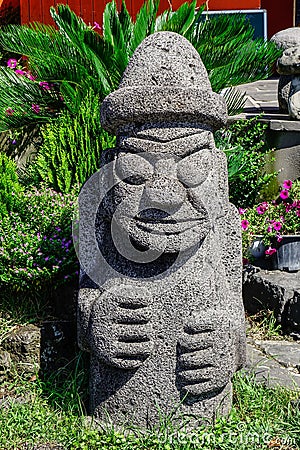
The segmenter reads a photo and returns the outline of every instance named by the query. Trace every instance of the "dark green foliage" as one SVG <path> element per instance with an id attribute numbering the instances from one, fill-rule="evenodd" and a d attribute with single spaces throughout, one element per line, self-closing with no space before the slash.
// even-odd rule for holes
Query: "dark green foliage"
<path id="1" fill-rule="evenodd" d="M 22 187 L 19 182 L 17 174 L 17 170 L 16 163 L 9 157 L 2 153 L 0 153 L 0 219 L 5 216 L 10 212 L 14 210 L 18 207 L 19 203 L 19 195 L 22 191 Z"/>
<path id="2" fill-rule="evenodd" d="M 215 137 L 217 147 L 221 149 L 226 153 L 228 161 L 229 185 L 229 191 L 230 201 L 239 207 L 249 207 L 254 205 L 260 196 L 262 190 L 271 180 L 275 178 L 276 173 L 266 174 L 264 170 L 266 159 L 266 155 L 272 153 L 265 143 L 265 131 L 267 126 L 259 121 L 257 117 L 249 120 L 239 120 L 231 124 L 226 128 L 216 132 Z"/>
<path id="3" fill-rule="evenodd" d="M 20 59 L 20 67 L 27 75 L 15 75 L 13 69 L 4 67 L 0 68 L 0 131 L 30 123 L 47 121 L 63 107 L 61 95 L 66 106 L 74 115 L 78 112 L 81 103 L 91 88 L 102 99 L 118 86 L 123 72 L 133 52 L 145 37 L 156 31 L 169 30 L 182 34 L 195 46 L 208 70 L 213 89 L 217 92 L 226 87 L 267 77 L 274 62 L 281 52 L 271 43 L 253 39 L 253 29 L 243 15 L 211 17 L 200 20 L 203 8 L 196 12 L 196 0 L 190 3 L 185 3 L 176 11 L 167 10 L 157 18 L 158 1 L 148 0 L 140 9 L 134 22 L 130 16 L 123 1 L 121 12 L 117 11 L 116 4 L 112 2 L 106 5 L 103 17 L 103 36 L 98 34 L 71 11 L 67 5 L 58 5 L 56 9 L 51 7 L 51 14 L 58 28 L 39 24 L 34 24 L 19 26 L 9 25 L 0 30 L 0 46 L 12 53 L 26 56 L 26 62 Z M 45 81 L 49 82 L 52 89 L 44 89 L 38 84 Z M 41 110 L 35 114 L 31 107 L 37 103 Z M 35 76 L 36 80 L 29 80 L 27 76 L 29 72 Z M 13 108 L 13 114 L 8 115 L 4 112 L 9 108 Z"/>
<path id="4" fill-rule="evenodd" d="M 63 112 L 57 119 L 42 127 L 41 132 L 43 139 L 43 144 L 40 149 L 37 156 L 32 162 L 27 172 L 27 176 L 37 185 L 41 180 L 58 192 L 68 193 L 77 186 L 77 190 L 92 174 L 98 170 L 100 163 L 100 156 L 102 149 L 114 146 L 114 139 L 100 127 L 100 117 L 99 96 L 94 96 L 91 91 L 81 104 L 78 113 L 75 117 L 67 111 Z"/>

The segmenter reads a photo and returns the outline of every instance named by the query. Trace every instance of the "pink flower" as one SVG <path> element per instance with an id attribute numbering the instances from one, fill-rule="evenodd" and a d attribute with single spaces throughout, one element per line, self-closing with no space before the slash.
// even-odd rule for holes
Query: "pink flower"
<path id="1" fill-rule="evenodd" d="M 12 108 L 7 108 L 5 112 L 6 114 L 6 115 L 10 116 L 13 115 L 14 111 Z"/>
<path id="2" fill-rule="evenodd" d="M 267 228 L 267 232 L 270 233 L 272 232 L 272 226 L 270 226 Z"/>
<path id="3" fill-rule="evenodd" d="M 93 29 L 97 29 L 101 30 L 102 28 L 99 24 L 98 22 L 94 22 L 94 24 Z"/>
<path id="4" fill-rule="evenodd" d="M 48 82 L 39 82 L 39 86 L 43 88 L 45 90 L 50 90 L 50 86 Z"/>
<path id="5" fill-rule="evenodd" d="M 265 249 L 265 254 L 269 256 L 274 255 L 272 254 L 276 253 L 277 250 L 275 248 L 269 247 L 266 251 Z"/>
<path id="6" fill-rule="evenodd" d="M 17 60 L 15 59 L 9 59 L 7 62 L 7 67 L 14 69 L 15 68 L 17 64 Z"/>
<path id="7" fill-rule="evenodd" d="M 285 200 L 286 199 L 289 197 L 289 193 L 287 189 L 285 189 L 281 191 L 279 195 L 281 199 Z"/>
<path id="8" fill-rule="evenodd" d="M 284 180 L 283 185 L 282 185 L 285 190 L 287 190 L 291 189 L 292 185 L 293 184 L 291 180 Z"/>
<path id="9" fill-rule="evenodd" d="M 274 223 L 273 226 L 276 231 L 280 231 L 280 230 L 282 227 L 282 223 L 278 221 Z"/>
<path id="10" fill-rule="evenodd" d="M 258 214 L 264 214 L 266 212 L 267 208 L 262 204 L 260 205 L 256 208 Z"/>
<path id="11" fill-rule="evenodd" d="M 249 221 L 247 220 L 242 220 L 241 222 L 241 226 L 243 230 L 247 230 L 247 229 L 249 225 Z"/>
<path id="12" fill-rule="evenodd" d="M 36 77 L 31 74 L 30 72 L 26 72 L 26 77 L 32 81 L 35 81 Z"/>
<path id="13" fill-rule="evenodd" d="M 282 236 L 278 234 L 277 237 L 277 242 L 280 243 L 282 241 L 283 237 Z"/>
<path id="14" fill-rule="evenodd" d="M 26 75 L 26 72 L 22 70 L 16 69 L 15 72 L 16 74 L 21 76 Z"/>
<path id="15" fill-rule="evenodd" d="M 286 206 L 285 209 L 286 212 L 288 212 L 292 209 L 293 205 L 289 204 L 284 205 Z"/>
<path id="16" fill-rule="evenodd" d="M 238 210 L 240 215 L 243 215 L 246 211 L 246 209 L 240 208 Z"/>
<path id="17" fill-rule="evenodd" d="M 296 214 L 299 218 L 300 216 L 300 209 L 297 209 Z"/>
<path id="18" fill-rule="evenodd" d="M 35 113 L 39 114 L 37 113 L 40 113 L 40 106 L 37 104 L 32 104 L 32 109 Z"/>

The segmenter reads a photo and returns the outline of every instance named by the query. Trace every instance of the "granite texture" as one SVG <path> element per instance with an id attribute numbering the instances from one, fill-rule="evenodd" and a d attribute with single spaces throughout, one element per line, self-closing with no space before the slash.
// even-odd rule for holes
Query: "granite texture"
<path id="1" fill-rule="evenodd" d="M 78 303 L 78 329 L 80 346 L 91 353 L 91 370 L 90 381 L 91 411 L 99 421 L 110 421 L 119 426 L 127 422 L 143 427 L 158 424 L 160 416 L 172 414 L 182 422 L 183 415 L 191 418 L 193 425 L 229 411 L 231 403 L 231 376 L 245 363 L 245 332 L 241 285 L 241 239 L 238 213 L 228 200 L 226 159 L 223 153 L 215 148 L 212 131 L 226 121 L 226 108 L 223 100 L 212 92 L 207 75 L 200 57 L 188 41 L 175 33 L 161 32 L 146 38 L 136 51 L 125 72 L 119 89 L 104 100 L 101 113 L 104 127 L 117 133 L 117 147 L 103 153 L 102 168 L 87 181 L 80 194 L 79 258 L 81 265 L 81 277 Z"/>

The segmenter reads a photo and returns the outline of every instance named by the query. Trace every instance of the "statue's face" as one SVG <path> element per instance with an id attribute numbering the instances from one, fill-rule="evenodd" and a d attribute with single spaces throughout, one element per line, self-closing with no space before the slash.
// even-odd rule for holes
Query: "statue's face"
<path id="1" fill-rule="evenodd" d="M 114 170 L 115 186 L 113 192 L 113 201 L 114 205 L 113 222 L 122 239 L 122 235 L 128 237 L 134 247 L 143 250 L 152 250 L 163 253 L 176 253 L 188 249 L 202 241 L 207 235 L 212 226 L 214 214 L 218 208 L 215 201 L 218 196 L 214 167 L 214 142 L 211 132 L 197 129 L 180 128 L 177 132 L 172 131 L 172 139 L 168 129 L 155 129 L 149 132 L 140 132 L 134 137 L 127 137 L 121 141 L 114 164 Z"/>

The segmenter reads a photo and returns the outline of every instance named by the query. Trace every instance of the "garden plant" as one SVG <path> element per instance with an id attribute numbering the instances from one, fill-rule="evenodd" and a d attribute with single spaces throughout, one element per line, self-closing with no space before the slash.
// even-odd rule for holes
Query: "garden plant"
<path id="1" fill-rule="evenodd" d="M 300 180 L 293 181 L 285 180 L 277 198 L 271 201 L 264 201 L 250 208 L 240 208 L 241 220 L 241 225 L 243 232 L 243 244 L 244 254 L 246 257 L 252 242 L 255 237 L 260 237 L 266 248 L 264 253 L 268 256 L 272 256 L 277 250 L 277 246 L 282 240 L 284 235 L 291 235 L 300 234 Z"/>

